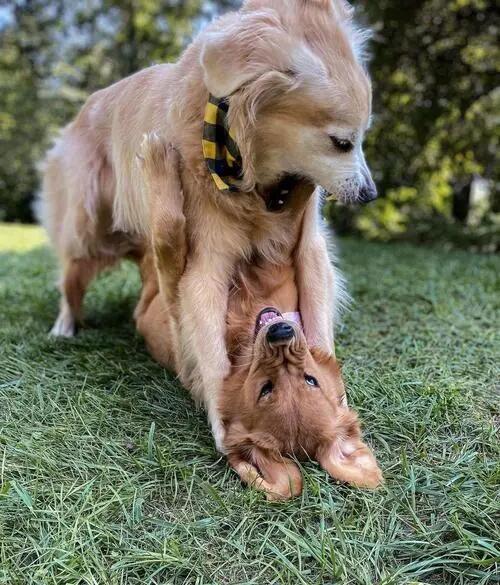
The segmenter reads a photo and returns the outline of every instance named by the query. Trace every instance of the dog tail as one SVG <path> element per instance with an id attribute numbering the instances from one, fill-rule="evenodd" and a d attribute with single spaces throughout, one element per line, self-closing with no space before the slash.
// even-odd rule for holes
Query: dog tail
<path id="1" fill-rule="evenodd" d="M 64 174 L 61 162 L 60 152 L 61 150 L 61 138 L 58 138 L 55 142 L 53 147 L 48 151 L 44 160 L 39 163 L 37 169 L 41 177 L 42 188 L 38 193 L 32 205 L 33 213 L 36 219 L 45 229 L 53 245 L 56 245 L 62 222 L 61 211 L 66 207 L 63 178 Z"/>

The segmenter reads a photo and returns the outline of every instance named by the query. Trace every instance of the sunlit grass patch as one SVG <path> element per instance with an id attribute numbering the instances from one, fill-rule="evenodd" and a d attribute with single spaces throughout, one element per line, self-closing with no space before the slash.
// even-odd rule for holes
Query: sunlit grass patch
<path id="1" fill-rule="evenodd" d="M 45 232 L 38 226 L 32 225 L 28 226 L 20 224 L 12 224 L 0 223 L 0 252 L 23 252 L 31 250 L 47 242 L 47 238 Z"/>

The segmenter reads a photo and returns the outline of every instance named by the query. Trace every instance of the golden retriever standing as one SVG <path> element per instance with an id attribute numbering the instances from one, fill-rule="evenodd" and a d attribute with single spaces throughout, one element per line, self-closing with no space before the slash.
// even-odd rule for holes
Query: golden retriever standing
<path id="1" fill-rule="evenodd" d="M 333 355 L 307 345 L 300 318 L 298 292 L 295 279 L 294 259 L 291 255 L 278 265 L 263 258 L 252 258 L 252 262 L 243 261 L 236 267 L 230 288 L 226 324 L 226 341 L 231 367 L 229 376 L 224 380 L 217 408 L 225 432 L 222 446 L 227 454 L 229 462 L 244 482 L 266 492 L 268 499 L 284 499 L 301 493 L 302 479 L 299 468 L 290 457 L 316 459 L 332 477 L 362 487 L 374 488 L 382 482 L 382 476 L 371 450 L 363 443 L 357 417 L 347 406 L 344 387 L 338 363 Z M 146 254 L 141 261 L 143 291 L 135 312 L 137 328 L 145 338 L 148 348 L 157 361 L 176 372 L 182 370 L 182 357 L 178 351 L 181 296 L 178 287 L 182 274 L 186 249 L 185 225 L 180 211 L 168 229 L 172 239 L 165 249 L 169 262 L 166 270 L 169 282 L 167 298 L 159 291 L 157 271 L 153 265 L 151 254 Z M 183 200 L 180 181 L 173 185 L 177 157 L 172 149 L 166 150 L 159 139 L 152 137 L 144 143 L 142 161 L 145 180 L 152 197 L 164 189 L 166 170 L 170 178 L 170 202 L 175 209 L 182 210 Z M 292 195 L 296 201 L 307 195 L 307 188 L 298 185 Z"/>
<path id="2" fill-rule="evenodd" d="M 238 262 L 258 255 L 276 264 L 294 254 L 300 307 L 307 344 L 330 355 L 333 350 L 333 321 L 336 287 L 319 221 L 319 195 L 312 188 L 317 184 L 346 201 L 372 200 L 377 194 L 362 153 L 362 139 L 370 118 L 371 85 L 359 58 L 362 38 L 353 25 L 350 10 L 343 0 L 246 0 L 241 10 L 218 19 L 192 43 L 177 63 L 151 67 L 92 95 L 48 155 L 43 185 L 44 221 L 59 256 L 62 270 L 62 296 L 60 313 L 52 330 L 54 335 L 73 336 L 84 293 L 91 278 L 102 268 L 151 246 L 154 252 L 161 292 L 167 290 L 164 255 L 170 244 L 168 229 L 176 215 L 167 192 L 149 198 L 139 166 L 134 161 L 144 134 L 154 132 L 176 148 L 180 157 L 189 258 L 181 282 L 179 350 L 182 354 L 181 380 L 205 403 L 217 445 L 222 446 L 224 431 L 217 409 L 223 380 L 230 371 L 225 338 L 229 283 Z M 210 142 L 202 140 L 206 121 L 215 104 L 216 113 L 227 112 L 222 125 L 238 149 L 240 170 L 225 184 L 211 166 Z M 222 146 L 230 170 L 237 168 L 228 140 Z M 296 183 L 301 183 L 307 196 L 295 199 L 289 195 Z"/>

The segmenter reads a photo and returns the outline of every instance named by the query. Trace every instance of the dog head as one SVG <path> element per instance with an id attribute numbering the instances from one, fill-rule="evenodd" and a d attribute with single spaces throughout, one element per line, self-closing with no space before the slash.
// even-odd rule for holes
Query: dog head
<path id="1" fill-rule="evenodd" d="M 362 45 L 365 35 L 354 27 L 350 8 L 343 0 L 248 0 L 240 12 L 222 18 L 204 37 L 201 59 L 206 87 L 217 97 L 229 97 L 229 120 L 242 154 L 244 169 L 242 188 L 246 190 L 271 184 L 288 174 L 299 175 L 322 187 L 345 202 L 364 202 L 375 199 L 377 192 L 362 151 L 363 136 L 368 126 L 371 112 L 371 84 L 362 63 Z"/>
<path id="2" fill-rule="evenodd" d="M 382 477 L 372 452 L 362 441 L 356 414 L 347 407 L 343 382 L 338 364 L 334 358 L 316 350 L 309 350 L 301 327 L 296 322 L 285 320 L 276 309 L 266 309 L 258 315 L 254 341 L 245 360 L 226 381 L 221 404 L 222 416 L 226 429 L 225 445 L 227 449 L 229 462 L 248 483 L 248 470 L 253 468 L 252 483 L 260 482 L 271 498 L 292 496 L 301 492 L 301 478 L 299 469 L 287 456 L 314 458 L 334 478 L 357 486 L 373 488 L 381 483 Z"/>

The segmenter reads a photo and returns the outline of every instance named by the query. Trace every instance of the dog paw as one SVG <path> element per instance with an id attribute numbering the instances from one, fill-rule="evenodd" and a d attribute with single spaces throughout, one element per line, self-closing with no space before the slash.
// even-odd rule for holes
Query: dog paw
<path id="1" fill-rule="evenodd" d="M 74 319 L 69 315 L 59 315 L 57 319 L 49 333 L 49 336 L 53 337 L 64 338 L 71 338 L 75 336 L 77 331 L 76 323 Z"/>
<path id="2" fill-rule="evenodd" d="M 150 172 L 159 172 L 165 169 L 166 165 L 170 163 L 177 164 L 178 160 L 178 154 L 175 148 L 171 144 L 167 144 L 163 138 L 157 132 L 152 132 L 143 135 L 143 137 L 139 152 L 137 156 L 140 165 L 146 170 Z"/>

